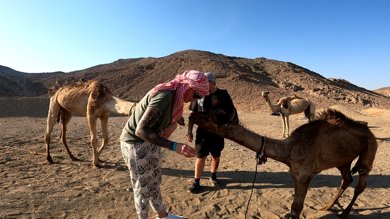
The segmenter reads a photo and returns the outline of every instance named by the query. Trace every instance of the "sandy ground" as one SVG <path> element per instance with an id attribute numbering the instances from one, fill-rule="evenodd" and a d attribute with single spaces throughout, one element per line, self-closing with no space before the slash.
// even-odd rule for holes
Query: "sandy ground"
<path id="1" fill-rule="evenodd" d="M 122 159 L 119 144 L 119 135 L 127 117 L 112 117 L 109 121 L 110 142 L 100 158 L 105 161 L 103 168 L 93 169 L 91 163 L 91 149 L 89 145 L 88 130 L 83 117 L 74 117 L 69 125 L 68 142 L 71 150 L 82 162 L 73 162 L 68 158 L 59 139 L 59 126 L 56 124 L 52 139 L 52 153 L 55 164 L 51 165 L 46 164 L 43 136 L 47 119 L 40 117 L 2 117 L 0 124 L 0 218 L 136 218 L 129 173 Z M 265 165 L 259 166 L 252 197 L 250 198 L 255 172 L 255 153 L 227 139 L 223 153 L 219 176 L 223 184 L 218 187 L 212 187 L 208 180 L 209 174 L 209 165 L 207 164 L 202 181 L 204 188 L 200 194 L 190 194 L 186 188 L 193 179 L 194 158 L 185 158 L 163 148 L 163 175 L 162 192 L 167 208 L 188 218 L 245 218 L 246 209 L 248 218 L 259 219 L 278 219 L 288 213 L 293 199 L 293 187 L 287 166 L 269 159 Z M 367 181 L 367 188 L 356 202 L 349 218 L 390 218 L 390 131 L 390 110 L 369 109 L 359 112 L 343 107 L 337 107 L 352 118 L 367 121 L 378 140 L 379 147 L 373 169 Z M 306 197 L 302 218 L 337 218 L 337 213 L 341 213 L 342 207 L 347 205 L 352 197 L 357 178 L 354 176 L 354 182 L 331 211 L 322 211 L 318 210 L 330 200 L 340 184 L 341 176 L 335 168 L 321 172 L 314 179 Z M 239 112 L 240 119 L 247 128 L 274 138 L 281 138 L 281 118 L 258 112 Z M 291 130 L 307 121 L 299 114 L 290 117 Z M 171 138 L 183 142 L 186 128 L 179 128 Z M 247 205 L 249 198 L 251 200 L 248 210 Z"/>

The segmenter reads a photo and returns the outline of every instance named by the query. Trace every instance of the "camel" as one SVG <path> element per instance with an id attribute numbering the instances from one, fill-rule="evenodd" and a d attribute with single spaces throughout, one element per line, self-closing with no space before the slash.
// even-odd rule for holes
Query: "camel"
<path id="1" fill-rule="evenodd" d="M 359 172 L 359 182 L 355 188 L 353 197 L 351 201 L 341 214 L 341 218 L 346 218 L 349 214 L 356 199 L 366 189 L 366 180 L 372 167 L 377 149 L 377 143 L 375 137 L 364 122 L 352 120 L 341 113 L 333 109 L 327 109 L 320 113 L 318 119 L 298 127 L 287 139 L 272 139 L 255 133 L 239 125 L 228 123 L 228 118 L 224 112 L 218 111 L 203 113 L 191 113 L 190 120 L 199 126 L 226 138 L 230 139 L 258 153 L 263 154 L 262 161 L 267 157 L 286 164 L 290 169 L 290 174 L 294 182 L 295 194 L 290 213 L 286 215 L 286 218 L 298 219 L 301 213 L 309 184 L 314 176 L 324 170 L 335 167 L 340 171 L 342 178 L 340 187 L 334 198 L 322 209 L 327 210 L 331 208 L 347 188 L 353 180 L 352 174 Z M 357 161 L 351 171 L 351 163 L 358 157 Z"/>
<path id="2" fill-rule="evenodd" d="M 280 98 L 276 104 L 272 104 L 268 95 L 270 92 L 262 92 L 262 96 L 263 96 L 270 107 L 272 111 L 272 115 L 281 115 L 282 120 L 283 124 L 283 137 L 288 137 L 289 133 L 289 115 L 296 114 L 303 112 L 310 123 L 314 119 L 315 111 L 315 104 L 308 99 L 304 99 L 299 97 L 295 95 L 294 96 L 284 97 Z"/>
<path id="3" fill-rule="evenodd" d="M 88 124 L 90 132 L 90 141 L 93 151 L 92 164 L 93 162 L 94 167 L 99 167 L 99 157 L 103 149 L 108 144 L 108 118 L 111 112 L 123 115 L 129 115 L 135 106 L 135 103 L 126 101 L 113 96 L 109 89 L 101 83 L 97 81 L 89 81 L 85 82 L 81 82 L 61 87 L 54 92 L 51 90 L 54 94 L 51 96 L 47 120 L 47 127 L 44 139 L 46 146 L 47 163 L 52 164 L 53 162 L 50 152 L 50 136 L 55 123 L 61 121 L 62 125 L 61 138 L 67 153 L 73 162 L 79 160 L 71 154 L 66 141 L 66 135 L 67 125 L 73 114 L 75 114 L 87 117 Z M 103 140 L 99 150 L 98 147 L 97 130 L 96 126 L 98 117 L 101 121 L 101 128 Z"/>

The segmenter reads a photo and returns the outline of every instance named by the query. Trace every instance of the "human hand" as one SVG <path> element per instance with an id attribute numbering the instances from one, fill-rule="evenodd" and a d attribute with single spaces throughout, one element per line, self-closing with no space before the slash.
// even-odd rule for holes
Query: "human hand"
<path id="1" fill-rule="evenodd" d="M 166 127 L 160 134 L 161 137 L 165 138 L 169 138 L 173 132 L 174 132 L 177 127 L 177 123 L 172 123 Z"/>
<path id="2" fill-rule="evenodd" d="M 196 153 L 195 149 L 188 145 L 181 143 L 177 143 L 176 150 L 177 153 L 180 154 L 184 155 L 186 157 L 195 157 Z"/>

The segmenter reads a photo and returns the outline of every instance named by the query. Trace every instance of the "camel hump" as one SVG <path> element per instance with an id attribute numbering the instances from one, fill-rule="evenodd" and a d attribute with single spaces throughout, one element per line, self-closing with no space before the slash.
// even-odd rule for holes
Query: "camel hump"
<path id="1" fill-rule="evenodd" d="M 319 113 L 318 118 L 319 120 L 323 120 L 333 124 L 335 125 L 352 124 L 356 126 L 368 127 L 367 125 L 368 123 L 364 121 L 356 121 L 348 117 L 339 111 L 331 108 L 328 108 L 323 111 Z"/>
<path id="2" fill-rule="evenodd" d="M 292 99 L 303 99 L 303 98 L 295 94 L 292 96 L 289 97 Z"/>

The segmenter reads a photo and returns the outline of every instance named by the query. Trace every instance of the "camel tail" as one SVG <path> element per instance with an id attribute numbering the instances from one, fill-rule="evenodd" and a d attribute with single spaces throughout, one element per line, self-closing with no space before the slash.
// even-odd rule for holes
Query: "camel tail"
<path id="1" fill-rule="evenodd" d="M 309 103 L 309 104 L 305 111 L 304 110 L 305 115 L 308 119 L 309 121 L 313 121 L 315 117 L 315 104 L 311 101 L 308 99 L 305 100 Z"/>
<path id="2" fill-rule="evenodd" d="M 372 134 L 372 139 L 371 137 L 368 141 L 368 145 L 364 151 L 359 155 L 359 158 L 356 163 L 354 167 L 352 168 L 351 173 L 354 174 L 357 172 L 361 175 L 363 175 L 367 174 L 371 171 L 375 157 L 377 149 L 377 143 L 375 138 Z"/>
<path id="3" fill-rule="evenodd" d="M 127 101 L 124 100 L 116 97 L 110 97 L 106 103 L 105 102 L 105 107 L 109 112 L 124 115 L 129 115 L 133 109 L 136 103 Z"/>

